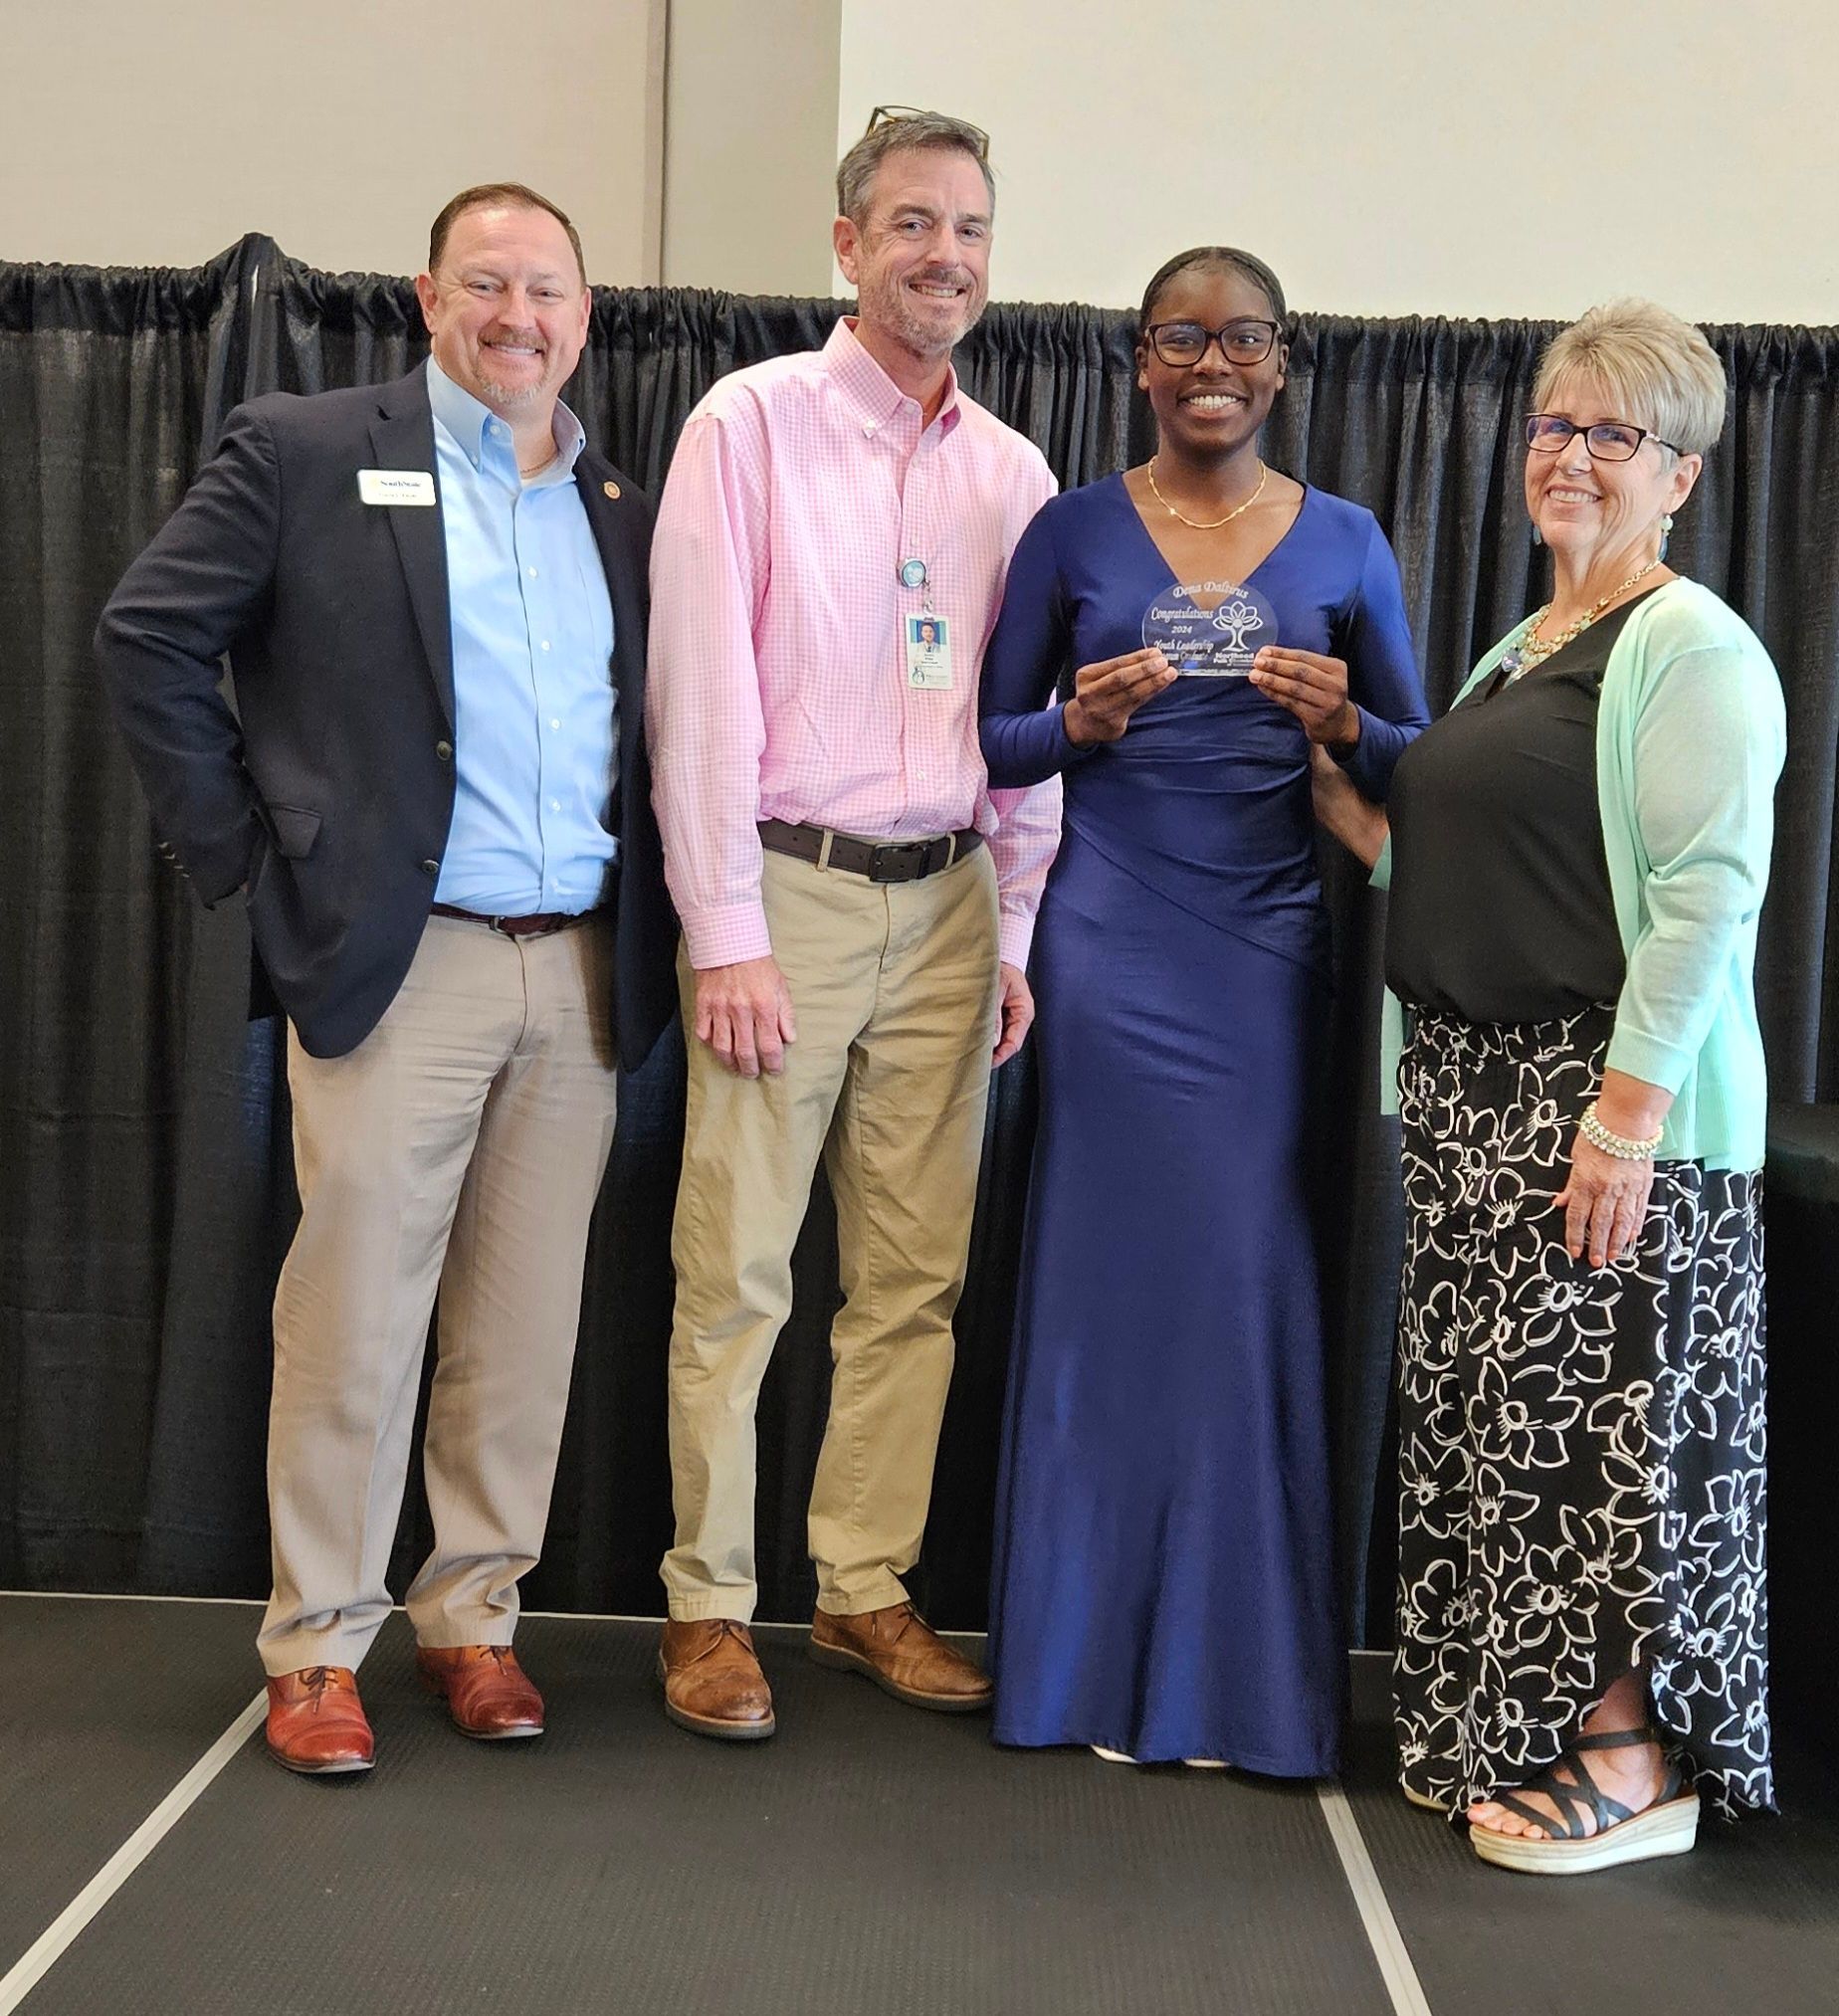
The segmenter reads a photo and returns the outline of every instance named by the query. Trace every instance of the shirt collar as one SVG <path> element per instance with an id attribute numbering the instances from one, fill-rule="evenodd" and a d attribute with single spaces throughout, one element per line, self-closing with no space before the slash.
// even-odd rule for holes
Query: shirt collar
<path id="1" fill-rule="evenodd" d="M 901 390 L 855 335 L 855 317 L 843 317 L 835 325 L 823 351 L 826 368 L 863 421 L 866 431 L 877 432 L 898 416 L 904 407 L 917 407 L 917 402 Z M 955 369 L 948 365 L 944 396 L 933 423 L 949 434 L 962 420 Z"/>
<path id="2" fill-rule="evenodd" d="M 431 355 L 427 364 L 428 393 L 433 414 L 458 445 L 476 471 L 482 467 L 485 451 L 485 427 L 496 417 L 487 406 L 455 382 Z M 549 474 L 556 480 L 570 473 L 586 442 L 585 432 L 571 410 L 558 399 L 552 418 L 553 439 L 562 464 Z"/>

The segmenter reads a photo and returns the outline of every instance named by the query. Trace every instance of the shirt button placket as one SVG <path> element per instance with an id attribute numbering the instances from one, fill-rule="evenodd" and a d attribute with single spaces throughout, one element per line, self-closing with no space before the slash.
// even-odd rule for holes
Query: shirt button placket
<path id="1" fill-rule="evenodd" d="M 528 587 L 528 582 L 542 583 L 542 572 L 522 534 L 524 523 L 536 523 L 532 513 L 520 513 L 515 524 L 514 541 L 534 697 L 540 717 L 548 717 L 554 701 L 550 687 L 551 639 L 542 633 L 550 628 L 549 610 L 542 586 Z M 549 756 L 540 733 L 536 736 L 537 798 L 535 809 L 538 846 L 539 907 L 555 907 L 550 868 L 554 855 L 553 837 L 549 829 L 550 815 L 560 812 L 560 801 L 555 796 Z M 534 494 L 524 487 L 519 494 L 518 504 L 529 502 L 534 511 Z"/>
<path id="2" fill-rule="evenodd" d="M 903 489 L 903 551 L 919 553 L 927 565 L 928 578 L 920 593 L 920 608 L 926 611 L 935 608 L 934 553 L 924 525 L 924 484 L 918 452 L 909 462 Z M 909 704 L 902 714 L 902 741 L 909 810 L 927 795 L 925 750 L 928 704 L 935 702 L 936 696 L 909 687 Z M 903 624 L 902 673 L 906 677 L 905 628 Z"/>

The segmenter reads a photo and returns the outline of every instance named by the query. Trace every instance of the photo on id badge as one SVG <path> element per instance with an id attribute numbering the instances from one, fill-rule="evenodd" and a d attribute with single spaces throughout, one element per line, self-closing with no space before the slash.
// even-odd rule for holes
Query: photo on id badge
<path id="1" fill-rule="evenodd" d="M 907 673 L 910 688 L 918 690 L 948 690 L 952 684 L 949 634 L 947 620 L 935 614 L 923 612 L 907 616 L 905 620 Z"/>

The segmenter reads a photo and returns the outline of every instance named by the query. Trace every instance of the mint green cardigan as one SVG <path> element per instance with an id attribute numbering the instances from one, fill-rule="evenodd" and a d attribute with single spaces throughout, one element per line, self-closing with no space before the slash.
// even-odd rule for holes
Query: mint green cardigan
<path id="1" fill-rule="evenodd" d="M 1756 932 L 1771 853 L 1773 792 L 1785 755 L 1785 711 L 1777 674 L 1763 646 L 1741 618 L 1703 585 L 1678 578 L 1639 602 L 1613 645 L 1602 680 L 1596 738 L 1598 794 L 1615 913 L 1627 963 L 1606 1064 L 1674 1094 L 1657 1156 L 1745 1172 L 1762 1166 L 1766 1122 L 1766 1073 L 1752 990 Z M 1403 1023 L 1399 1005 L 1388 993 L 1382 1047 L 1387 1110 L 1392 1109 Z M 1523 622 L 1483 657 L 1456 698 L 1466 697 L 1529 627 Z M 1371 876 L 1377 888 L 1390 885 L 1389 836 Z"/>

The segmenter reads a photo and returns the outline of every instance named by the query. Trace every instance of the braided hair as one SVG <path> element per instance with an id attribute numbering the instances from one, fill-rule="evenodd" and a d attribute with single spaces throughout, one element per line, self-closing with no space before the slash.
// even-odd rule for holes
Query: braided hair
<path id="1" fill-rule="evenodd" d="M 1270 267 L 1249 252 L 1222 246 L 1206 246 L 1189 249 L 1168 260 L 1153 276 L 1144 293 L 1138 319 L 1138 336 L 1149 326 L 1159 296 L 1177 275 L 1190 271 L 1237 271 L 1265 293 L 1281 335 L 1289 317 L 1282 285 Z"/>

